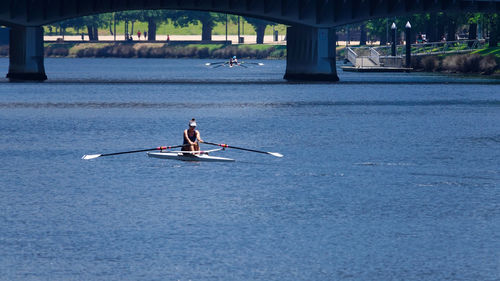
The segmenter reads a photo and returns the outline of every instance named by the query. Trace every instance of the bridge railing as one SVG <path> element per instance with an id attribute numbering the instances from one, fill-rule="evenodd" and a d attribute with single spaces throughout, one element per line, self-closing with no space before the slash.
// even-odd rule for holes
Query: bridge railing
<path id="1" fill-rule="evenodd" d="M 456 53 L 466 53 L 484 47 L 486 42 L 485 40 L 459 40 L 461 41 L 440 42 L 421 44 L 416 44 L 412 45 L 412 53 L 415 55 L 431 55 L 435 54 Z"/>
<path id="2" fill-rule="evenodd" d="M 412 56 L 420 56 L 441 54 L 460 53 L 467 53 L 477 49 L 483 48 L 486 44 L 485 40 L 461 40 L 457 41 L 436 42 L 417 44 L 412 44 L 411 47 Z M 381 46 L 374 48 L 383 56 L 391 56 L 391 46 Z M 405 56 L 405 45 L 398 45 L 396 49 L 396 56 Z"/>

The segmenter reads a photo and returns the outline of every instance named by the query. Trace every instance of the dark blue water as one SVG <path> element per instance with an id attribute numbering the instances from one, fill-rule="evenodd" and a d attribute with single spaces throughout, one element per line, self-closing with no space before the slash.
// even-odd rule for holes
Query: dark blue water
<path id="1" fill-rule="evenodd" d="M 422 74 L 363 74 L 338 72 L 342 82 L 306 84 L 283 82 L 285 61 L 265 61 L 264 67 L 207 69 L 203 60 L 107 59 L 47 59 L 48 82 L 15 84 L 0 80 L 0 280 L 500 280 L 500 83 L 493 79 Z M 237 159 L 235 163 L 193 163 L 149 158 L 143 153 L 106 157 L 85 161 L 80 159 L 83 154 L 106 153 L 180 144 L 183 130 L 192 117 L 197 118 L 202 138 L 208 141 L 283 153 L 285 158 L 235 150 L 223 151 L 215 155 Z M 2 58 L 0 67 L 6 74 L 8 61 Z"/>

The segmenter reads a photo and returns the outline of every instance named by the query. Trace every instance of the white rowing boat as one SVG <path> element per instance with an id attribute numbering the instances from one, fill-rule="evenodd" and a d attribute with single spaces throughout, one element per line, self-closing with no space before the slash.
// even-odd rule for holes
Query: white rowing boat
<path id="1" fill-rule="evenodd" d="M 118 155 L 151 151 L 161 151 L 159 152 L 149 152 L 147 153 L 149 157 L 164 159 L 171 159 L 185 161 L 198 161 L 221 162 L 232 162 L 236 160 L 228 158 L 221 157 L 209 156 L 208 153 L 221 150 L 228 148 L 271 155 L 280 158 L 284 156 L 281 153 L 264 151 L 252 149 L 233 146 L 231 145 L 215 143 L 204 141 L 203 143 L 216 146 L 223 147 L 221 148 L 204 151 L 166 151 L 164 150 L 175 148 L 183 147 L 186 145 L 167 146 L 163 146 L 152 148 L 128 151 L 116 152 L 112 153 L 100 154 L 89 154 L 83 155 L 82 159 L 87 160 L 93 159 L 105 156 L 111 156 Z"/>
<path id="2" fill-rule="evenodd" d="M 215 150 L 203 151 L 179 151 L 157 152 L 149 152 L 147 153 L 149 157 L 157 158 L 162 159 L 168 159 L 184 161 L 188 161 L 221 162 L 234 162 L 235 160 L 230 158 L 220 157 L 208 155 L 209 152 L 218 151 L 222 149 L 213 149 Z"/>

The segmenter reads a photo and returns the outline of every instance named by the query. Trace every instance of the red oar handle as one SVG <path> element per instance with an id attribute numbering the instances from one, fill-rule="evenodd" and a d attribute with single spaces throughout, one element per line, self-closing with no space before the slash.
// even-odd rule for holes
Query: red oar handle
<path id="1" fill-rule="evenodd" d="M 182 147 L 186 145 L 178 145 L 176 146 L 162 146 L 155 149 L 159 150 L 163 150 L 175 148 Z"/>

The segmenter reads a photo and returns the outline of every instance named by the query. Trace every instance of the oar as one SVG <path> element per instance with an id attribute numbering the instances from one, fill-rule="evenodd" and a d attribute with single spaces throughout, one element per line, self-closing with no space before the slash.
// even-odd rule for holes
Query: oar
<path id="1" fill-rule="evenodd" d="M 263 63 L 259 63 L 247 62 L 242 62 L 242 64 L 245 63 L 246 64 L 250 64 L 262 66 L 265 65 Z"/>
<path id="2" fill-rule="evenodd" d="M 283 157 L 283 155 L 279 153 L 275 152 L 269 152 L 257 150 L 245 148 L 230 146 L 226 144 L 220 144 L 203 141 L 202 143 L 218 146 L 225 148 L 230 148 L 242 150 L 247 151 L 260 153 L 267 154 L 277 157 Z"/>
<path id="3" fill-rule="evenodd" d="M 154 148 L 138 150 L 113 153 L 103 154 L 84 155 L 82 158 L 82 159 L 87 160 L 97 158 L 103 156 L 110 156 L 123 154 L 134 153 L 150 151 L 157 150 L 164 150 L 174 148 L 182 147 L 185 145 L 179 145 L 175 146 L 163 146 Z"/>
<path id="4" fill-rule="evenodd" d="M 206 66 L 216 65 L 220 64 L 224 64 L 227 62 L 215 62 L 213 63 L 205 63 Z"/>

